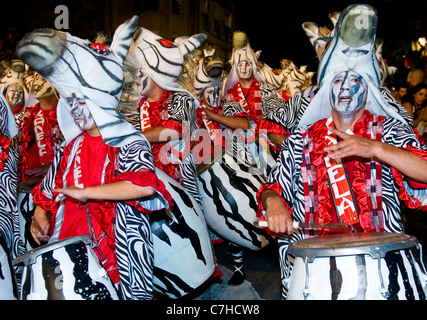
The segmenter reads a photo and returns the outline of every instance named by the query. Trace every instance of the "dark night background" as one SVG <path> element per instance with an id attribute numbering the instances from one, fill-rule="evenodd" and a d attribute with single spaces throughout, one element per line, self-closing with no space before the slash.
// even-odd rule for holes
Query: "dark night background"
<path id="1" fill-rule="evenodd" d="M 403 64 L 403 56 L 411 57 L 411 41 L 415 40 L 422 36 L 427 36 L 427 0 L 415 1 L 390 0 L 356 1 L 299 1 L 235 0 L 236 7 L 235 14 L 235 30 L 245 31 L 249 37 L 252 47 L 255 51 L 262 50 L 260 60 L 275 68 L 280 68 L 280 59 L 285 58 L 293 60 L 297 66 L 308 65 L 310 70 L 315 72 L 317 65 L 317 60 L 313 49 L 301 26 L 304 21 L 314 21 L 320 26 L 333 27 L 327 15 L 334 11 L 340 11 L 349 4 L 360 2 L 370 4 L 377 9 L 379 17 L 377 33 L 377 37 L 382 37 L 384 41 L 383 55 L 388 61 L 390 65 L 397 66 L 400 70 L 404 69 Z M 77 16 L 70 25 L 70 33 L 91 39 L 95 34 L 84 34 L 86 25 L 92 25 L 92 29 L 97 27 L 91 16 L 80 10 L 79 5 L 80 1 L 62 1 L 46 0 L 30 1 L 16 0 L 10 2 L 2 12 L 0 35 L 4 35 L 8 26 L 14 26 L 18 31 L 19 37 L 38 27 L 53 27 L 53 22 L 55 18 L 54 9 L 57 4 L 64 4 L 69 7 L 70 15 Z M 101 5 L 103 1 L 98 0 L 96 9 L 101 13 L 109 11 Z M 129 7 L 129 16 L 135 13 Z"/>

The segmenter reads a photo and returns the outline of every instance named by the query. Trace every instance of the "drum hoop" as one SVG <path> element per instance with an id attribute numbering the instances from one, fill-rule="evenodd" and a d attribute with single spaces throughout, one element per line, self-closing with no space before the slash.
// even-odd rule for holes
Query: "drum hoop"
<path id="1" fill-rule="evenodd" d="M 40 180 L 43 179 L 43 176 L 38 176 L 40 177 L 29 178 L 23 181 L 18 184 L 18 192 L 23 193 L 31 193 L 32 191 L 37 185 Z"/>
<path id="2" fill-rule="evenodd" d="M 92 243 L 90 234 L 85 234 L 77 236 L 53 242 L 28 251 L 22 255 L 13 260 L 13 267 L 21 264 L 30 265 L 35 263 L 38 256 L 47 252 L 56 250 L 56 249 L 64 247 L 67 245 L 72 244 L 78 242 L 82 242 L 86 245 L 90 245 Z"/>
<path id="3" fill-rule="evenodd" d="M 403 234 L 396 234 L 398 235 L 402 235 L 402 239 L 394 242 L 387 242 L 353 246 L 341 246 L 338 243 L 336 247 L 321 248 L 319 247 L 312 248 L 306 247 L 298 247 L 302 240 L 289 246 L 288 253 L 300 257 L 305 261 L 312 263 L 316 258 L 327 257 L 362 255 L 368 255 L 375 259 L 384 258 L 387 253 L 392 251 L 403 250 L 419 246 L 418 240 L 414 236 Z M 306 239 L 306 240 L 315 239 L 315 238 Z"/>
<path id="4" fill-rule="evenodd" d="M 198 165 L 196 169 L 197 173 L 197 176 L 199 176 L 207 170 L 213 165 L 221 159 L 222 159 L 225 153 L 225 149 L 223 148 L 218 152 L 214 154 L 214 158 L 212 162 L 208 164 L 202 163 Z"/>

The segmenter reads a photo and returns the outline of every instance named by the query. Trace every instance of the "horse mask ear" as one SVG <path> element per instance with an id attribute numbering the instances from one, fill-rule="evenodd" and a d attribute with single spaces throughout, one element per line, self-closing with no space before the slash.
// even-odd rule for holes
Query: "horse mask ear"
<path id="1" fill-rule="evenodd" d="M 189 53 L 193 51 L 197 48 L 207 39 L 207 35 L 203 34 L 204 33 L 201 33 L 193 35 L 192 36 L 185 40 L 179 43 L 178 46 L 181 52 L 182 56 L 184 56 Z"/>
<path id="2" fill-rule="evenodd" d="M 137 27 L 139 17 L 135 15 L 130 19 L 119 26 L 115 31 L 112 42 L 110 47 L 110 51 L 114 54 L 119 63 L 123 63 L 126 57 L 132 41 L 134 33 Z"/>

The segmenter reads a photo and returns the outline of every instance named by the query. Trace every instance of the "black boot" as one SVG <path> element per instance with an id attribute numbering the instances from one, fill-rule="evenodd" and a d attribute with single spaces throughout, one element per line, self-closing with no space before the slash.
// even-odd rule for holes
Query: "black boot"
<path id="1" fill-rule="evenodd" d="M 229 242 L 229 248 L 232 254 L 234 265 L 234 272 L 230 279 L 229 278 L 228 285 L 231 286 L 237 286 L 243 283 L 246 277 L 246 276 L 243 269 L 243 248 L 233 243 Z"/>

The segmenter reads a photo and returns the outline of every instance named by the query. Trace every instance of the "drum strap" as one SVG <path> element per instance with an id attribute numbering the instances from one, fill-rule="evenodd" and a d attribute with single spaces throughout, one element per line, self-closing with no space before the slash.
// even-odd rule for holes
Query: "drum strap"
<path id="1" fill-rule="evenodd" d="M 373 159 L 370 159 L 370 163 L 366 163 L 367 190 L 370 226 L 371 231 L 380 232 L 384 231 L 384 224 L 382 208 L 382 165 Z M 372 121 L 368 123 L 367 134 L 373 140 L 382 141 L 382 132 L 384 117 L 380 118 L 374 115 Z"/>
<path id="2" fill-rule="evenodd" d="M 92 242 L 92 247 L 98 254 L 99 255 L 101 264 L 105 264 L 107 262 L 107 258 L 106 257 L 100 249 L 99 246 L 102 240 L 105 238 L 106 234 L 105 232 L 97 239 L 95 235 L 95 232 L 92 224 L 91 215 L 89 209 L 87 205 L 85 205 L 86 215 L 86 217 L 88 222 L 89 230 L 91 236 Z"/>

